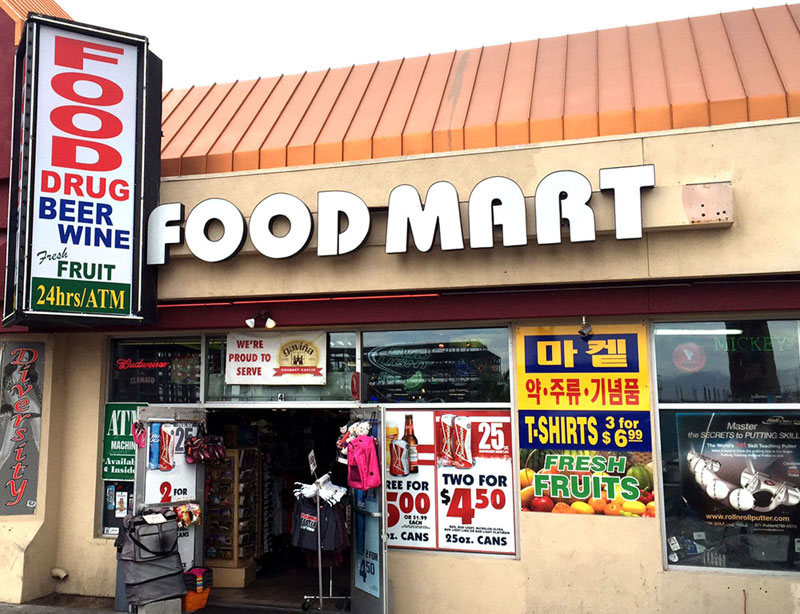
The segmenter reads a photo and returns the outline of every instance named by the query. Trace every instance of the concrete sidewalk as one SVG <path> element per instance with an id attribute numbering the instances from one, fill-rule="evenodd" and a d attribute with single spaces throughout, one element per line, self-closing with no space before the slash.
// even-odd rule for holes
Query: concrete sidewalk
<path id="1" fill-rule="evenodd" d="M 71 614 L 118 614 L 113 608 L 107 609 L 85 608 L 86 607 L 63 605 L 47 605 L 25 604 L 17 605 L 0 603 L 0 614 L 63 614 L 68 611 Z"/>
<path id="2" fill-rule="evenodd" d="M 73 603 L 66 603 L 62 602 L 55 605 L 46 605 L 34 602 L 20 605 L 0 603 L 0 614 L 121 614 L 113 609 L 113 600 L 108 600 L 111 607 L 87 607 Z M 200 614 L 253 614 L 257 612 L 261 614 L 286 614 L 290 612 L 303 612 L 300 608 L 285 609 L 281 608 L 270 608 L 254 606 L 248 607 L 225 607 L 212 605 L 196 611 Z M 330 610 L 326 607 L 326 612 L 342 613 L 340 609 L 331 608 Z"/>

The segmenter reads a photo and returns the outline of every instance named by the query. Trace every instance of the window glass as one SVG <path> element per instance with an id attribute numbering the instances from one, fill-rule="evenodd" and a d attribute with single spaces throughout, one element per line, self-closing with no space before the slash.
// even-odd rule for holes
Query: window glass
<path id="1" fill-rule="evenodd" d="M 659 402 L 728 403 L 800 403 L 800 352 L 798 348 L 798 321 L 753 320 L 739 321 L 656 324 L 655 337 L 658 395 Z"/>
<path id="2" fill-rule="evenodd" d="M 784 571 L 800 570 L 800 411 L 706 411 L 661 409 L 660 414 L 666 539 L 665 550 L 670 565 Z"/>
<path id="3" fill-rule="evenodd" d="M 363 333 L 363 351 L 362 366 L 366 391 L 363 399 L 370 402 L 509 402 L 509 341 L 507 328 L 486 328 L 482 329 L 452 329 L 367 332 Z"/>
<path id="4" fill-rule="evenodd" d="M 207 402 L 232 401 L 305 401 L 328 400 L 353 400 L 351 385 L 352 376 L 356 371 L 356 333 L 352 332 L 328 333 L 327 364 L 326 385 L 306 385 L 284 386 L 262 385 L 230 385 L 225 383 L 225 367 L 226 336 L 208 337 L 207 356 Z"/>
<path id="5" fill-rule="evenodd" d="M 156 340 L 143 340 L 139 339 L 117 340 L 112 341 L 110 401 L 120 402 L 165 403 L 195 403 L 199 401 L 200 394 L 201 352 L 201 341 L 199 337 L 167 338 Z"/>

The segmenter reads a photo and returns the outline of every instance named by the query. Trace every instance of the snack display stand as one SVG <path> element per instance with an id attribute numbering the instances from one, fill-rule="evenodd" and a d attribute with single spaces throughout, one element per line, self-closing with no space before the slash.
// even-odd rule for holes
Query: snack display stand
<path id="1" fill-rule="evenodd" d="M 254 581 L 256 572 L 255 558 L 258 539 L 259 517 L 258 450 L 254 448 L 227 449 L 225 458 L 207 466 L 207 512 L 205 525 L 204 558 L 206 567 L 213 568 L 215 587 L 242 588 Z"/>

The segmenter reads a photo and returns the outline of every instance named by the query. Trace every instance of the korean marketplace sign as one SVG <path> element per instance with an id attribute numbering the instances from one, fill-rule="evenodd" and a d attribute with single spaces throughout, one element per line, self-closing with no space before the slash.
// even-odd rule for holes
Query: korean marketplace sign
<path id="1" fill-rule="evenodd" d="M 519 418 L 521 503 L 523 510 L 535 511 L 633 516 L 654 516 L 650 398 L 645 325 L 620 326 L 597 326 L 587 335 L 578 334 L 575 327 L 540 327 L 518 328 L 516 332 L 517 362 L 517 398 Z"/>
<path id="2" fill-rule="evenodd" d="M 283 333 L 232 333 L 227 335 L 225 379 L 225 384 L 254 385 L 322 385 L 326 384 L 327 364 L 327 334 L 323 332 L 304 332 Z"/>
<path id="3" fill-rule="evenodd" d="M 42 427 L 42 402 L 45 356 L 45 344 L 21 341 L 0 343 L 0 357 L 3 412 L 0 412 L 0 515 L 34 514 L 37 503 L 38 474 Z"/>
<path id="4" fill-rule="evenodd" d="M 131 429 L 132 425 L 137 419 L 137 409 L 142 404 L 118 403 L 107 403 L 105 409 L 102 469 L 102 479 L 112 481 L 133 481 L 135 470 L 135 445 Z"/>
<path id="5" fill-rule="evenodd" d="M 393 406 L 385 411 L 388 458 L 385 483 L 387 510 L 388 546 L 398 548 L 492 554 L 514 555 L 518 552 L 512 450 L 512 422 L 510 409 L 467 410 L 461 407 L 419 410 L 416 406 L 401 408 Z"/>
<path id="6" fill-rule="evenodd" d="M 160 122 L 160 97 L 151 93 L 146 98 L 145 89 L 160 91 L 160 67 L 154 56 L 148 56 L 147 39 L 36 15 L 29 17 L 17 57 L 16 102 L 12 158 L 11 204 L 9 219 L 8 267 L 4 319 L 5 324 L 52 320 L 140 322 L 154 309 L 155 273 L 143 270 L 143 225 L 148 212 L 158 199 L 158 150 Z"/>

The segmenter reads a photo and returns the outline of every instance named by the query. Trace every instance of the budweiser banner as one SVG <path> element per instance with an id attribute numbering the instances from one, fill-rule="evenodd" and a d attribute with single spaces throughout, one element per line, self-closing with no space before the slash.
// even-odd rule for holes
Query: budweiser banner
<path id="1" fill-rule="evenodd" d="M 42 410 L 42 379 L 44 368 L 45 344 L 18 341 L 3 343 L 0 347 L 0 361 L 2 365 L 2 401 L 0 405 L 0 483 L 2 487 L 0 498 L 0 515 L 33 514 L 36 509 Z"/>
<path id="2" fill-rule="evenodd" d="M 323 332 L 288 332 L 286 333 L 232 333 L 227 336 L 225 384 L 254 385 L 326 385 L 326 364 L 327 334 Z"/>

